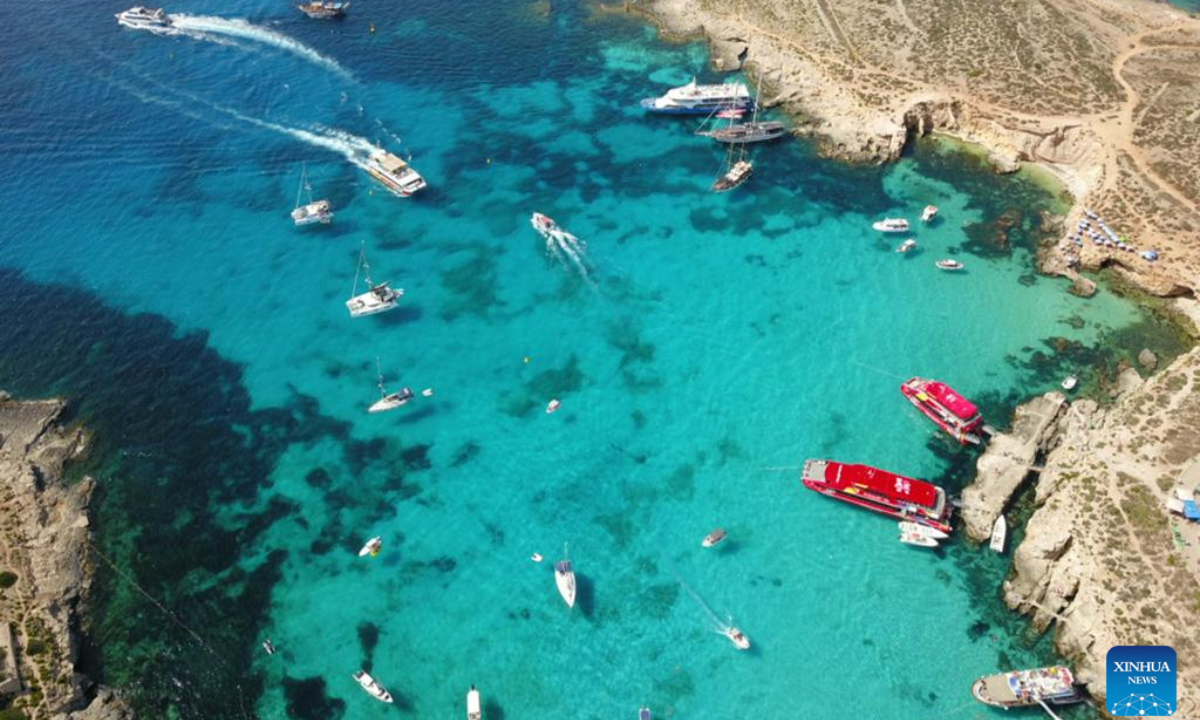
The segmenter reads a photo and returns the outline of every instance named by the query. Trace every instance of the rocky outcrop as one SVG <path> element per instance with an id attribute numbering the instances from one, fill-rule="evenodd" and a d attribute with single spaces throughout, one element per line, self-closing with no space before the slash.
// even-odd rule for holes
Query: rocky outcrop
<path id="1" fill-rule="evenodd" d="M 0 596 L 0 619 L 16 628 L 17 668 L 26 692 L 14 699 L 13 706 L 24 711 L 32 720 L 78 718 L 117 720 L 130 717 L 124 705 L 109 692 L 100 692 L 86 677 L 76 671 L 82 608 L 90 582 L 88 506 L 95 484 L 89 477 L 69 486 L 62 481 L 64 465 L 86 449 L 87 436 L 80 428 L 66 428 L 57 424 L 65 405 L 61 400 L 19 402 L 0 397 L 0 527 L 3 531 L 0 568 L 15 575 L 15 582 Z"/>
<path id="2" fill-rule="evenodd" d="M 1066 405 L 1065 397 L 1060 392 L 1051 392 L 1018 407 L 1015 413 L 1011 432 L 994 434 L 978 461 L 976 480 L 963 491 L 961 515 L 970 538 L 977 540 L 987 539 L 991 534 L 993 525 L 1017 490 L 1029 476 L 1039 455 L 1046 450 L 1057 429 L 1057 425 Z"/>

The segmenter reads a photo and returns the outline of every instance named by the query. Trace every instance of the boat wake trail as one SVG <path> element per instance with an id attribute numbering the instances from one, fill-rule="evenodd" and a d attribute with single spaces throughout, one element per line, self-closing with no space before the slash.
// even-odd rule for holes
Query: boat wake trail
<path id="1" fill-rule="evenodd" d="M 325 56 L 315 50 L 285 34 L 253 24 L 241 19 L 229 19 L 213 16 L 198 16 L 174 13 L 171 17 L 173 28 L 191 37 L 216 40 L 212 35 L 222 35 L 256 42 L 289 52 L 334 72 L 348 79 L 352 79 L 352 75 L 335 60 Z"/>
<path id="2" fill-rule="evenodd" d="M 224 110 L 238 119 L 256 126 L 290 136 L 303 142 L 341 154 L 351 163 L 365 170 L 368 158 L 375 153 L 383 150 L 364 138 L 333 128 L 317 125 L 310 129 L 295 128 L 247 116 L 232 110 Z"/>
<path id="3" fill-rule="evenodd" d="M 731 622 L 723 622 L 697 592 L 677 577 L 679 583 L 706 613 L 711 621 L 713 631 L 719 634 L 725 634 L 732 627 Z"/>
<path id="4" fill-rule="evenodd" d="M 585 282 L 592 284 L 586 252 L 586 243 L 570 233 L 560 229 L 550 230 L 546 235 L 547 250 L 566 267 L 579 273 Z"/>

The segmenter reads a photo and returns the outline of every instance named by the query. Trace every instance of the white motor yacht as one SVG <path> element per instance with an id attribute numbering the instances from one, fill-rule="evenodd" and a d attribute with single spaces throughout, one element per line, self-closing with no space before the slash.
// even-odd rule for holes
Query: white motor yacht
<path id="1" fill-rule="evenodd" d="M 363 669 L 353 674 L 354 678 L 366 692 L 379 701 L 387 703 L 393 703 L 393 696 Z"/>
<path id="2" fill-rule="evenodd" d="M 147 29 L 151 30 L 168 28 L 172 26 L 172 21 L 169 15 L 161 8 L 153 9 L 139 6 L 135 6 L 116 15 L 119 24 L 132 29 Z"/>

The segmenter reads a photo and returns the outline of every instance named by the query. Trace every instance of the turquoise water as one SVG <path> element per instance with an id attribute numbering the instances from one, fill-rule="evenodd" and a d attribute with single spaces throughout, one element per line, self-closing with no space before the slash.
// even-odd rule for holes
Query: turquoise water
<path id="1" fill-rule="evenodd" d="M 635 100 L 707 72 L 703 47 L 660 44 L 644 25 L 559 2 L 547 18 L 528 5 L 421 0 L 391 7 L 362 2 L 343 23 L 312 23 L 278 3 L 234 2 L 218 13 L 272 30 L 272 36 L 199 19 L 204 35 L 165 37 L 117 28 L 110 8 L 76 0 L 11 17 L 29 39 L 4 48 L 7 133 L 0 162 L 0 198 L 11 211 L 0 249 L 6 291 L 0 385 L 31 393 L 68 392 L 101 442 L 89 466 L 106 488 L 97 516 L 101 547 L 201 637 L 199 642 L 103 566 L 89 670 L 134 690 L 153 717 L 377 718 L 393 711 L 361 693 L 349 674 L 368 666 L 414 718 L 459 714 L 467 687 L 480 686 L 488 718 L 630 717 L 644 703 L 660 717 L 795 717 L 796 705 L 819 702 L 851 717 L 990 717 L 969 695 L 969 682 L 984 672 L 1051 659 L 997 603 L 1005 561 L 957 544 L 940 556 L 899 545 L 892 523 L 802 491 L 796 473 L 805 457 L 838 457 L 962 487 L 973 456 L 933 432 L 896 391 L 914 373 L 942 378 L 979 400 L 997 426 L 1021 397 L 1053 387 L 1072 368 L 1044 356 L 1055 337 L 1092 349 L 1121 336 L 1130 346 L 1088 357 L 1110 367 L 1120 352 L 1169 341 L 1131 305 L 1105 292 L 1086 302 L 1030 272 L 1039 211 L 1057 202 L 1025 177 L 993 177 L 974 158 L 933 142 L 888 169 L 850 169 L 820 159 L 801 141 L 757 149 L 751 183 L 725 196 L 706 192 L 723 158 L 686 120 L 643 117 Z M 431 189 L 408 201 L 387 195 L 344 156 L 366 142 L 409 154 Z M 402 310 L 353 322 L 344 311 L 362 242 L 376 274 L 406 289 Z M 302 163 L 338 214 L 330 228 L 294 229 L 288 219 Z M 868 226 L 883 215 L 916 216 L 930 202 L 942 208 L 940 222 L 913 230 L 922 251 L 901 257 Z M 537 209 L 587 242 L 585 272 L 550 255 L 527 221 Z M 369 415 L 378 356 L 391 384 L 436 391 L 391 414 Z M 580 605 L 570 612 L 556 596 L 550 563 L 530 563 L 533 551 L 555 560 L 566 545 L 581 577 Z M 681 582 L 752 637 L 755 650 L 738 654 Z M 721 551 L 700 552 L 699 539 L 717 525 L 731 532 Z M 380 558 L 358 559 L 356 549 L 374 534 L 385 538 Z M 953 254 L 968 265 L 959 275 L 937 272 L 932 262 Z M 166 9 L 194 16 L 217 15 L 212 7 L 190 1 Z M 1002 245 L 994 223 L 1006 213 L 1017 222 Z M 267 636 L 281 649 L 273 658 L 257 649 Z"/>

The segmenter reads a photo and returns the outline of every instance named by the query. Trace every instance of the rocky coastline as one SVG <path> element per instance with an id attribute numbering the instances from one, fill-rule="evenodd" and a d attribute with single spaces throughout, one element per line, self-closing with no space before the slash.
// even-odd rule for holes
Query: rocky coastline
<path id="1" fill-rule="evenodd" d="M 89 439 L 81 428 L 59 424 L 67 403 L 61 400 L 17 401 L 0 391 L 0 528 L 3 532 L 0 554 L 0 619 L 8 632 L 0 632 L 0 707 L 7 708 L 5 718 L 36 720 L 131 720 L 133 714 L 115 692 L 97 685 L 76 669 L 93 565 L 90 549 L 88 508 L 96 485 L 90 477 L 67 486 L 62 478 L 65 466 L 86 451 Z"/>

